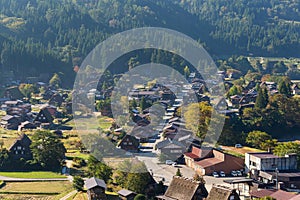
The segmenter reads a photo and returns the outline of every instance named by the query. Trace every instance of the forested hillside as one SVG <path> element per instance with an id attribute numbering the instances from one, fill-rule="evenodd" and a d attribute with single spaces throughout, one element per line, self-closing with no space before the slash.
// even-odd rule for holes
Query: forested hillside
<path id="1" fill-rule="evenodd" d="M 62 75 L 68 74 L 69 79 L 64 79 L 68 86 L 72 81 L 71 75 L 74 65 L 80 64 L 82 60 L 94 46 L 112 34 L 137 27 L 150 26 L 164 27 L 174 29 L 184 33 L 201 42 L 212 55 L 219 57 L 236 54 L 240 55 L 273 56 L 299 57 L 300 47 L 300 27 L 299 0 L 293 0 L 288 1 L 276 0 L 249 1 L 243 0 L 226 1 L 222 0 L 127 0 L 64 0 L 56 1 L 30 0 L 1 0 L 0 7 L 0 48 L 2 70 L 10 71 L 19 76 L 35 76 L 45 73 L 61 72 Z"/>

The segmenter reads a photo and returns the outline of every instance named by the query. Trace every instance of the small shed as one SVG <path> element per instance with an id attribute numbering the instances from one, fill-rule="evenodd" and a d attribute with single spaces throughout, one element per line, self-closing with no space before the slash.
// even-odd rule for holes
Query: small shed
<path id="1" fill-rule="evenodd" d="M 103 180 L 94 177 L 87 179 L 85 182 L 85 186 L 87 190 L 88 198 L 90 200 L 99 200 L 99 199 L 103 200 L 107 200 L 107 198 L 105 193 L 106 187 L 107 189 L 106 184 Z"/>
<path id="2" fill-rule="evenodd" d="M 118 192 L 119 197 L 123 200 L 133 200 L 137 194 L 135 192 L 125 189 L 123 189 L 119 191 Z"/>

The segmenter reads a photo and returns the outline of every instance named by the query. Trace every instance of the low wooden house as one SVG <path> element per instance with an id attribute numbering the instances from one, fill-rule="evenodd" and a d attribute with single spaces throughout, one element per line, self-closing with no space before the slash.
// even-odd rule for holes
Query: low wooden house
<path id="1" fill-rule="evenodd" d="M 85 182 L 85 186 L 87 190 L 88 198 L 90 200 L 107 200 L 107 195 L 106 197 L 105 191 L 107 187 L 106 188 L 106 184 L 103 180 L 94 177 L 87 179 Z"/>
<path id="2" fill-rule="evenodd" d="M 134 200 L 134 199 L 137 194 L 135 192 L 125 189 L 121 189 L 123 190 L 118 191 L 118 196 L 119 194 L 120 199 L 125 200 Z"/>
<path id="3" fill-rule="evenodd" d="M 10 152 L 10 156 L 15 160 L 18 160 L 22 158 L 26 160 L 28 160 L 32 159 L 32 153 L 30 149 L 30 146 L 32 142 L 29 137 L 25 134 L 21 134 L 14 142 L 9 148 L 8 151 Z"/>
<path id="4" fill-rule="evenodd" d="M 20 117 L 17 116 L 7 115 L 3 117 L 2 118 L 0 124 L 2 128 L 13 130 L 17 130 L 20 123 L 21 122 Z"/>
<path id="5" fill-rule="evenodd" d="M 207 189 L 206 189 L 204 184 L 198 181 L 194 181 L 194 180 L 183 177 L 174 176 L 172 181 L 171 181 L 170 185 L 164 195 L 156 196 L 157 199 L 160 200 L 202 200 L 206 198 L 208 194 Z M 213 199 L 216 200 L 218 199 Z"/>
<path id="6" fill-rule="evenodd" d="M 36 125 L 34 123 L 27 121 L 23 122 L 18 126 L 18 131 L 21 131 L 31 129 L 36 129 Z"/>
<path id="7" fill-rule="evenodd" d="M 187 148 L 184 142 L 182 142 L 175 140 L 168 139 L 157 143 L 155 147 L 158 152 L 159 153 L 167 156 L 168 158 L 168 159 L 176 161 L 185 151 L 186 153 Z"/>

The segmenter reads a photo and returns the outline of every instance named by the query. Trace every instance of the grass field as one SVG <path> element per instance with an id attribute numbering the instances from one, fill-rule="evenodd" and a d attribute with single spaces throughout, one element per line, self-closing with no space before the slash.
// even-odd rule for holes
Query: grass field
<path id="1" fill-rule="evenodd" d="M 88 200 L 87 194 L 84 192 L 78 192 L 75 196 L 68 199 L 69 200 Z"/>
<path id="2" fill-rule="evenodd" d="M 222 149 L 227 153 L 238 157 L 242 157 L 242 159 L 245 155 L 245 153 L 258 152 L 262 152 L 262 150 L 257 149 L 249 147 L 243 146 L 245 147 L 239 148 L 238 148 L 227 146 L 222 146 Z"/>
<path id="3" fill-rule="evenodd" d="M 66 178 L 66 176 L 53 172 L 45 171 L 34 171 L 32 172 L 0 172 L 0 176 L 4 176 L 14 178 Z"/>
<path id="4" fill-rule="evenodd" d="M 66 191 L 67 190 L 72 190 L 72 184 L 68 181 L 56 181 L 54 182 L 7 182 L 5 186 L 1 189 L 1 192 L 13 192 L 20 193 L 18 192 L 31 193 L 61 193 Z"/>

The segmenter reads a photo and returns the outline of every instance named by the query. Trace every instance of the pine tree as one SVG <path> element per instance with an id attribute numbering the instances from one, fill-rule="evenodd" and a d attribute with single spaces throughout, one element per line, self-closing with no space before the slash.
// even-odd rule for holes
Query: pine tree
<path id="1" fill-rule="evenodd" d="M 176 176 L 182 177 L 182 174 L 179 168 L 178 167 L 176 174 Z"/>
<path id="2" fill-rule="evenodd" d="M 264 89 L 260 88 L 258 90 L 258 95 L 256 99 L 255 106 L 255 108 L 261 109 L 266 107 L 268 103 L 266 94 L 268 94 L 265 91 L 263 91 L 267 89 L 263 88 L 265 89 L 263 90 Z"/>
<path id="3" fill-rule="evenodd" d="M 291 91 L 290 86 L 286 81 L 281 81 L 279 84 L 279 91 L 282 95 L 283 94 L 287 96 L 290 96 L 291 95 Z"/>

